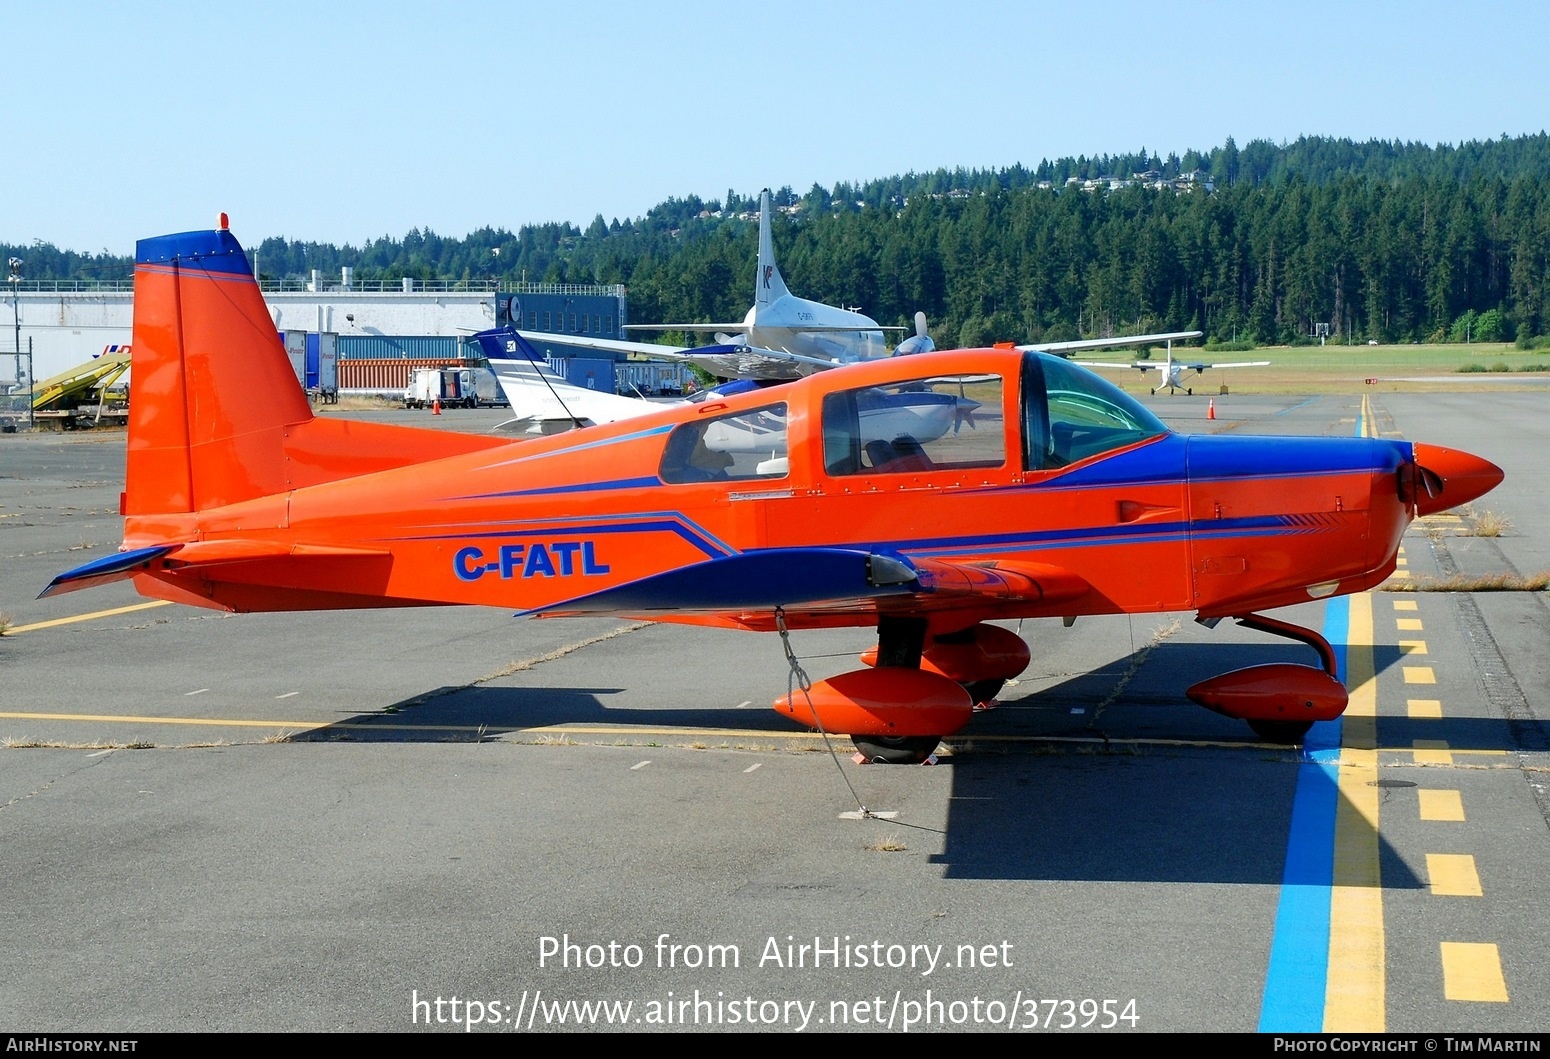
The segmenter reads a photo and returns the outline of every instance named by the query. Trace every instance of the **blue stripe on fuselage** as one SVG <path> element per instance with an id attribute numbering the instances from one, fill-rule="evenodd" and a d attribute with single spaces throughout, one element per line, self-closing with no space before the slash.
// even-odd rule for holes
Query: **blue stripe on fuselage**
<path id="1" fill-rule="evenodd" d="M 467 532 L 398 536 L 381 540 L 463 540 L 484 539 L 493 541 L 537 537 L 583 537 L 590 534 L 620 534 L 668 532 L 680 537 L 712 558 L 738 553 L 731 547 L 678 513 L 664 512 L 609 516 L 599 516 L 594 519 L 574 519 L 561 522 L 536 520 L 505 526 L 492 526 Z"/>
<path id="2" fill-rule="evenodd" d="M 1188 476 L 1191 483 L 1239 479 L 1264 479 L 1352 473 L 1371 474 L 1396 470 L 1411 457 L 1408 443 L 1367 438 L 1239 437 L 1196 435 L 1188 439 Z"/>
<path id="3" fill-rule="evenodd" d="M 1278 436 L 1169 435 L 1125 451 L 1096 457 L 1092 461 L 1063 472 L 1030 472 L 1034 477 L 1022 484 L 977 490 L 986 493 L 1103 488 L 1285 478 L 1303 478 L 1354 473 L 1374 473 L 1394 470 L 1411 458 L 1408 443 L 1364 438 L 1313 438 Z"/>

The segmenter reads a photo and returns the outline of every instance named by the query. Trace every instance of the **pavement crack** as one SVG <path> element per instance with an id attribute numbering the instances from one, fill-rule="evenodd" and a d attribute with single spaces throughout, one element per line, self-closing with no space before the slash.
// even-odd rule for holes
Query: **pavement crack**
<path id="1" fill-rule="evenodd" d="M 44 794 L 61 780 L 69 778 L 106 760 L 110 754 L 104 754 L 100 757 L 88 757 L 75 767 L 59 773 L 32 790 L 15 796 L 0 804 L 0 814 L 18 804 Z"/>
<path id="2" fill-rule="evenodd" d="M 1119 699 L 1154 650 L 1182 628 L 1182 620 L 1176 617 L 1168 624 L 1154 629 L 1149 641 L 1132 655 L 1126 668 L 1119 674 L 1109 692 L 1095 707 L 1088 728 L 1096 732 L 1102 715 L 1106 708 Z"/>
<path id="3" fill-rule="evenodd" d="M 527 671 L 547 662 L 557 660 L 584 648 L 638 631 L 656 624 L 649 621 L 640 621 L 621 627 L 604 634 L 571 644 L 562 646 L 537 657 L 516 661 L 496 671 L 474 680 L 467 686 L 471 687 L 517 673 Z"/>
<path id="4" fill-rule="evenodd" d="M 513 662 L 497 670 L 463 684 L 443 687 L 412 698 L 396 705 L 398 709 L 413 707 L 449 695 L 456 694 L 507 676 L 531 670 L 542 664 L 559 659 L 590 646 L 632 633 L 656 624 L 649 621 L 641 621 L 620 627 L 603 634 L 578 642 L 561 646 L 542 655 Z"/>
<path id="5" fill-rule="evenodd" d="M 1511 670 L 1472 593 L 1459 593 L 1452 596 L 1460 628 L 1470 648 L 1469 654 L 1488 701 L 1505 720 L 1515 753 L 1517 769 L 1524 775 L 1546 827 L 1550 829 L 1550 792 L 1530 777 L 1532 758 L 1550 751 L 1550 736 L 1542 720 L 1536 715 L 1518 680 Z M 1458 568 L 1444 536 L 1431 541 L 1438 569 L 1446 577 L 1457 576 Z"/>

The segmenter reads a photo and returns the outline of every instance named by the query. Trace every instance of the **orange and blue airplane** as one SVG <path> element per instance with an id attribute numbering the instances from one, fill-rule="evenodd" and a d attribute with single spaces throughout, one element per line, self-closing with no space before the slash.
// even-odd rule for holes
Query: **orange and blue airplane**
<path id="1" fill-rule="evenodd" d="M 143 240 L 137 246 L 131 400 L 122 551 L 55 577 L 44 595 L 130 578 L 144 596 L 237 612 L 475 604 L 536 616 L 611 615 L 759 631 L 875 625 L 878 643 L 855 669 L 774 703 L 798 723 L 847 736 L 871 759 L 921 761 L 1030 662 L 1027 643 L 995 620 L 1191 610 L 1208 626 L 1224 618 L 1311 645 L 1319 664 L 1270 663 L 1214 677 L 1187 691 L 1200 704 L 1245 721 L 1267 740 L 1296 744 L 1313 722 L 1339 716 L 1347 700 L 1325 639 L 1261 612 L 1375 587 L 1394 570 L 1401 537 L 1411 519 L 1473 500 L 1502 481 L 1499 468 L 1467 452 L 1388 439 L 1178 436 L 1125 393 L 1080 366 L 1044 353 L 1006 348 L 935 352 L 848 365 L 794 381 L 567 434 L 523 440 L 316 417 L 297 382 L 245 256 L 223 219 L 220 228 Z M 912 430 L 907 414 L 923 391 L 948 393 L 975 412 L 949 429 Z"/>

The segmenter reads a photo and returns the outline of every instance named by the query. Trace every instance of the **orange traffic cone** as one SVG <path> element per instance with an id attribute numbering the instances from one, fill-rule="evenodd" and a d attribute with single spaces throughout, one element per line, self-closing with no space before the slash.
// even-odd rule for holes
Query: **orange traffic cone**
<path id="1" fill-rule="evenodd" d="M 441 402 L 439 396 L 433 397 L 432 409 L 433 415 L 441 415 Z"/>
<path id="2" fill-rule="evenodd" d="M 1216 416 L 1214 408 L 1214 398 L 1211 398 L 1208 402 L 1208 408 L 1207 419 L 1212 420 L 1216 419 Z"/>

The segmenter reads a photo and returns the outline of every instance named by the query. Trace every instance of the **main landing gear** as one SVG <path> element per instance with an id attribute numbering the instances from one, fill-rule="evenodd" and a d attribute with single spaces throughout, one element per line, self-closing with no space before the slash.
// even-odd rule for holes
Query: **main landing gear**
<path id="1" fill-rule="evenodd" d="M 1027 646 L 1015 633 L 986 623 L 944 634 L 931 634 L 925 618 L 883 616 L 880 620 L 878 646 L 860 657 L 869 667 L 815 683 L 807 694 L 780 698 L 774 708 L 802 723 L 848 735 L 862 756 L 874 762 L 918 764 L 930 757 L 942 739 L 966 725 L 977 706 L 994 698 L 1006 681 L 1024 670 L 1032 657 Z"/>
<path id="2" fill-rule="evenodd" d="M 885 669 L 919 671 L 923 657 L 927 622 L 923 619 L 903 619 L 884 616 L 879 620 L 879 643 L 871 660 L 864 654 L 861 660 L 874 667 L 873 672 Z M 918 735 L 889 735 L 852 732 L 851 739 L 858 752 L 873 763 L 918 764 L 927 760 L 935 751 L 945 733 Z M 956 707 L 961 707 L 960 696 L 943 686 L 942 696 L 952 699 Z M 970 715 L 974 704 L 971 698 Z"/>
<path id="3" fill-rule="evenodd" d="M 1244 720 L 1264 742 L 1300 746 L 1314 722 L 1339 718 L 1348 703 L 1347 689 L 1338 681 L 1334 651 L 1326 639 L 1310 629 L 1252 614 L 1235 618 L 1239 625 L 1306 643 L 1319 654 L 1322 668 L 1290 663 L 1272 663 L 1237 670 L 1194 684 L 1185 694 L 1196 703 L 1221 714 Z M 1213 628 L 1219 618 L 1196 619 Z"/>

